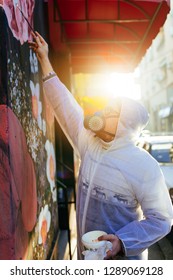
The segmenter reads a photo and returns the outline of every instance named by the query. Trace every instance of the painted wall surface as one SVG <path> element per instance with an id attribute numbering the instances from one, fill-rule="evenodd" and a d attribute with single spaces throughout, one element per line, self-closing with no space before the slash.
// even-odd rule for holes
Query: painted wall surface
<path id="1" fill-rule="evenodd" d="M 3 8 L 0 5 L 0 259 L 49 259 L 58 233 L 58 224 L 57 195 L 55 179 L 56 164 L 55 155 L 54 117 L 50 108 L 43 96 L 41 79 L 38 62 L 34 53 L 28 48 L 27 39 L 15 36 L 14 31 L 9 24 L 9 20 Z M 34 1 L 30 1 L 34 6 Z"/>

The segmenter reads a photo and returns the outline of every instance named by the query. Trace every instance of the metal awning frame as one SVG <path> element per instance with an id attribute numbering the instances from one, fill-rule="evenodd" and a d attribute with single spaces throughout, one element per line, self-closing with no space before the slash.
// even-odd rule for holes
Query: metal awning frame
<path id="1" fill-rule="evenodd" d="M 64 46 L 68 52 L 72 52 L 72 57 L 79 60 L 93 56 L 97 59 L 97 57 L 101 57 L 101 53 L 96 50 L 98 44 L 98 50 L 100 51 L 103 45 L 104 50 L 106 54 L 105 57 L 119 57 L 119 61 L 123 61 L 127 60 L 129 64 L 126 61 L 125 65 L 134 67 L 137 63 L 139 61 L 139 57 L 144 53 L 144 49 L 148 46 L 147 40 L 148 38 L 152 39 L 152 28 L 156 21 L 158 15 L 160 15 L 163 2 L 161 1 L 157 1 L 157 5 L 152 15 L 146 12 L 145 8 L 139 5 L 137 0 L 133 2 L 128 0 L 123 0 L 124 3 L 126 3 L 136 9 L 139 13 L 143 15 L 143 18 L 137 18 L 124 19 L 120 18 L 121 11 L 119 1 L 115 1 L 117 14 L 116 19 L 110 17 L 107 19 L 89 18 L 89 1 L 87 0 L 84 1 L 85 11 L 83 6 L 83 12 L 86 14 L 82 14 L 81 18 L 76 17 L 72 19 L 68 18 L 64 19 L 64 15 L 61 14 L 60 5 L 57 0 L 52 0 L 53 8 L 53 22 L 58 26 L 57 32 L 59 39 L 59 43 L 62 50 L 63 46 Z M 96 37 L 92 36 L 90 25 L 90 23 L 92 27 L 94 23 L 99 24 L 111 24 L 111 31 L 112 29 L 111 37 L 106 38 Z M 68 24 L 79 24 L 79 29 L 81 24 L 85 24 L 85 33 L 81 33 L 81 37 L 76 36 L 77 34 L 71 36 L 67 33 Z M 136 29 L 127 23 L 136 23 L 137 27 L 139 23 L 146 23 L 146 27 L 143 33 L 137 31 L 141 29 Z M 129 34 L 129 36 L 123 38 L 123 35 L 118 38 L 116 34 L 116 27 L 121 27 L 122 31 L 124 28 L 124 34 Z M 116 47 L 125 51 L 123 54 L 123 51 L 117 54 Z M 138 17 L 140 15 L 137 13 Z M 100 44 L 101 48 L 99 48 Z M 74 29 L 75 32 L 75 26 Z"/>

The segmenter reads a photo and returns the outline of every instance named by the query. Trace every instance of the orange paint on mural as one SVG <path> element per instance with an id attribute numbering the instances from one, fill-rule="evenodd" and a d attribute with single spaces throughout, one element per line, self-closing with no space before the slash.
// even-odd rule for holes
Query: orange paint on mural
<path id="1" fill-rule="evenodd" d="M 35 119 L 37 119 L 38 115 L 38 101 L 36 96 L 32 96 L 32 108 L 33 114 Z"/>
<path id="2" fill-rule="evenodd" d="M 47 221 L 44 219 L 42 222 L 41 233 L 42 240 L 43 246 L 46 242 L 47 236 Z"/>
<path id="3" fill-rule="evenodd" d="M 55 169 L 54 162 L 52 155 L 51 154 L 49 162 L 50 172 L 50 176 L 51 180 L 54 180 L 55 173 Z"/>

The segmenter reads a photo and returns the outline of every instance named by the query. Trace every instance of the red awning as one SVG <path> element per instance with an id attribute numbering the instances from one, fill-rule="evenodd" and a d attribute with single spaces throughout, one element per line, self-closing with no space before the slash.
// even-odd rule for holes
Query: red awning
<path id="1" fill-rule="evenodd" d="M 65 52 L 70 53 L 72 69 L 73 73 L 83 72 L 84 73 L 98 72 L 109 69 L 114 71 L 127 72 L 133 71 L 138 64 L 155 37 L 159 31 L 160 27 L 163 26 L 170 8 L 169 1 L 151 0 L 147 0 L 143 1 L 139 0 L 133 1 L 123 0 L 50 0 L 48 2 L 49 21 L 50 43 L 54 51 L 59 52 Z"/>

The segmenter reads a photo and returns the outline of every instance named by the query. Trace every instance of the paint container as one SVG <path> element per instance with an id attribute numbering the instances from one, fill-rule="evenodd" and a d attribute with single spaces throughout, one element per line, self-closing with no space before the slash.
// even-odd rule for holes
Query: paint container
<path id="1" fill-rule="evenodd" d="M 95 230 L 96 231 L 92 231 L 85 233 L 82 237 L 82 242 L 86 249 L 92 250 L 96 250 L 101 247 L 104 247 L 106 245 L 106 241 L 98 241 L 98 237 L 102 236 L 103 235 L 107 234 L 107 233 L 103 231 Z"/>

